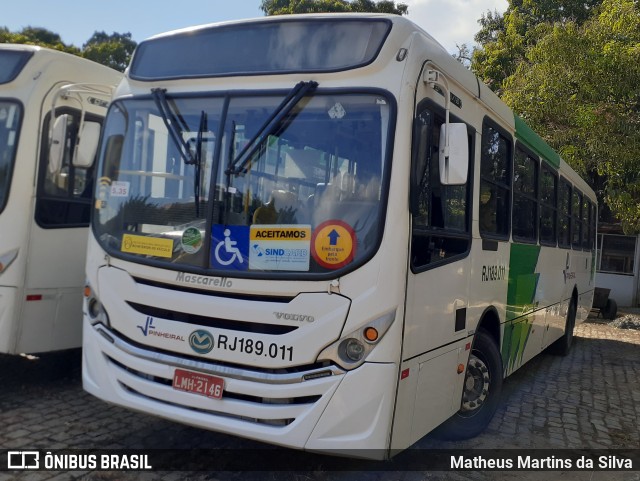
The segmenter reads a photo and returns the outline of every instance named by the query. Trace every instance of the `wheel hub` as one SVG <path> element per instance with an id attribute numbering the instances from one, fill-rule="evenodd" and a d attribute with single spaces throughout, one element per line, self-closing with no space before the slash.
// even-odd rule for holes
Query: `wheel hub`
<path id="1" fill-rule="evenodd" d="M 473 411 L 481 407 L 488 395 L 491 380 L 487 366 L 484 361 L 472 354 L 471 353 L 468 364 L 464 387 L 461 411 L 468 412 Z"/>

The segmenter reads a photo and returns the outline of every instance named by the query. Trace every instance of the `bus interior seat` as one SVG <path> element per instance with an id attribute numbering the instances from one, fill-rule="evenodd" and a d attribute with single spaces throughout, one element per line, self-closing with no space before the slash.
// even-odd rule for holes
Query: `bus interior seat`
<path id="1" fill-rule="evenodd" d="M 272 191 L 267 203 L 257 208 L 253 216 L 253 224 L 273 224 L 278 223 L 286 217 L 292 217 L 296 212 L 298 205 L 298 200 L 295 193 L 288 191 L 278 189 Z"/>
<path id="2" fill-rule="evenodd" d="M 350 200 L 356 198 L 356 193 L 355 189 L 356 183 L 355 175 L 347 172 L 342 175 L 341 190 L 341 200 Z"/>

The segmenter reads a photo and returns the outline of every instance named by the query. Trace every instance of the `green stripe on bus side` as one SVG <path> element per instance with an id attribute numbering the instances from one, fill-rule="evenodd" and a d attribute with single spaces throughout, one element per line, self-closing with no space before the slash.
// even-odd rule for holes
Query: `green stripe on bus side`
<path id="1" fill-rule="evenodd" d="M 527 313 L 533 310 L 535 297 L 539 276 L 535 271 L 540 253 L 540 247 L 536 245 L 512 244 L 510 252 L 506 316 L 507 323 L 505 327 L 501 353 L 505 372 L 511 371 L 517 364 L 521 362 L 524 351 L 529 338 L 532 326 L 527 317 L 522 317 Z"/>
<path id="2" fill-rule="evenodd" d="M 536 245 L 516 244 L 511 244 L 509 269 L 508 280 L 507 309 L 506 320 L 508 321 L 520 317 L 533 308 L 534 298 L 539 276 L 535 271 L 537 265 L 540 252 L 540 246 Z"/>
<path id="3" fill-rule="evenodd" d="M 518 116 L 514 114 L 516 131 L 516 137 L 523 143 L 546 161 L 550 165 L 557 169 L 560 167 L 560 156 L 537 134 Z"/>

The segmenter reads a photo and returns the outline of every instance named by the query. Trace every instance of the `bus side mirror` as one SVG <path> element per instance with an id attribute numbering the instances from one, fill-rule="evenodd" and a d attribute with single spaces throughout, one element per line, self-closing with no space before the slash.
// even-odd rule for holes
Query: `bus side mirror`
<path id="1" fill-rule="evenodd" d="M 82 125 L 79 138 L 73 158 L 73 165 L 76 167 L 89 168 L 93 163 L 96 155 L 100 134 L 101 126 L 99 122 L 85 121 Z"/>
<path id="2" fill-rule="evenodd" d="M 446 124 L 441 124 L 439 148 L 439 159 L 440 181 L 442 185 L 463 185 L 467 183 L 469 158 L 468 137 L 467 126 L 463 123 L 448 123 L 449 130 L 448 135 L 449 141 L 448 156 L 445 148 L 446 136 Z"/>
<path id="3" fill-rule="evenodd" d="M 60 172 L 64 158 L 66 145 L 67 136 L 68 114 L 63 114 L 56 119 L 51 130 L 48 164 L 48 169 L 51 174 L 54 174 Z"/>

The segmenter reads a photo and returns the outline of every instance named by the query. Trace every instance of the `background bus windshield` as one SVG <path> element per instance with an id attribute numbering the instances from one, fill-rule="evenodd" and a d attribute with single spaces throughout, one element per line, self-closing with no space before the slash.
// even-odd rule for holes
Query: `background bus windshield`
<path id="1" fill-rule="evenodd" d="M 7 200 L 10 184 L 12 170 L 18 139 L 18 132 L 20 121 L 20 109 L 15 102 L 0 101 L 0 213 L 3 210 Z"/>

